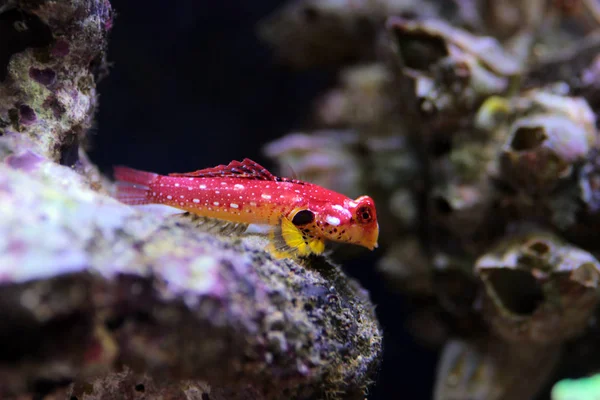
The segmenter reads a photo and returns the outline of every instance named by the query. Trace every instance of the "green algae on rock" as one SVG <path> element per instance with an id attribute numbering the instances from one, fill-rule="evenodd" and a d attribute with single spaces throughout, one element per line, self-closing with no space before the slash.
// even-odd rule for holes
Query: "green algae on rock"
<path id="1" fill-rule="evenodd" d="M 592 376 L 575 379 L 565 379 L 560 381 L 555 384 L 552 390 L 551 397 L 552 400 L 590 400 L 598 398 L 600 395 L 600 373 Z"/>

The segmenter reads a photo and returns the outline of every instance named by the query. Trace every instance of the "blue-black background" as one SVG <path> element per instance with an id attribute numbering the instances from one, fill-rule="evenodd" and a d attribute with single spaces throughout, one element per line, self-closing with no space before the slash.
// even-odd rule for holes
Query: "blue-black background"
<path id="1" fill-rule="evenodd" d="M 100 107 L 92 138 L 91 158 L 105 172 L 110 174 L 112 165 L 119 164 L 164 173 L 199 169 L 249 157 L 268 167 L 272 166 L 260 151 L 264 144 L 295 129 L 301 129 L 312 107 L 312 99 L 336 81 L 335 71 L 327 70 L 296 71 L 277 63 L 271 50 L 256 37 L 256 23 L 284 2 L 280 0 L 178 1 L 146 1 L 110 0 L 117 14 L 110 40 L 108 59 L 111 64 L 110 73 L 99 85 Z M 374 262 L 379 255 L 377 251 L 344 267 L 371 291 L 384 332 L 384 361 L 375 385 L 369 395 L 369 399 L 430 399 L 436 355 L 418 346 L 404 329 L 405 306 L 400 296 L 386 290 L 381 279 L 374 269 Z"/>

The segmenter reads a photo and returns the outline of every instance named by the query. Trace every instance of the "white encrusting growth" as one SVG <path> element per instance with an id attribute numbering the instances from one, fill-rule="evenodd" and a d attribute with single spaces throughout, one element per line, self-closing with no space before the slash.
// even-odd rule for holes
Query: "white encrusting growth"
<path id="1" fill-rule="evenodd" d="M 330 215 L 326 217 L 326 221 L 331 225 L 335 226 L 339 226 L 341 221 L 340 220 L 339 218 L 332 216 L 330 216 Z"/>

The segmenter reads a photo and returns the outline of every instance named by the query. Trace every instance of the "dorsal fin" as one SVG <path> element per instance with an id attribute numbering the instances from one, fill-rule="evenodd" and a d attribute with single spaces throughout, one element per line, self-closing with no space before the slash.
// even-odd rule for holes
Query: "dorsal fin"
<path id="1" fill-rule="evenodd" d="M 193 177 L 232 177 L 253 179 L 266 180 L 277 180 L 279 179 L 259 164 L 247 158 L 242 161 L 232 161 L 227 165 L 219 165 L 215 167 L 203 169 L 191 172 L 183 173 L 172 173 L 168 176 Z"/>

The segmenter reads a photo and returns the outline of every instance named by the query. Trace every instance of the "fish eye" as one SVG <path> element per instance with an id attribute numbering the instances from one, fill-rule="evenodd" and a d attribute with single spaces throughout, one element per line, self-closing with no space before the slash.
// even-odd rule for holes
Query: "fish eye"
<path id="1" fill-rule="evenodd" d="M 359 223 L 366 223 L 371 222 L 372 218 L 372 213 L 370 207 L 366 206 L 362 206 L 357 209 L 356 216 Z"/>
<path id="2" fill-rule="evenodd" d="M 300 226 L 308 224 L 314 221 L 315 217 L 314 213 L 312 211 L 308 210 L 302 210 L 298 212 L 297 212 L 293 218 L 292 223 L 297 226 Z"/>

